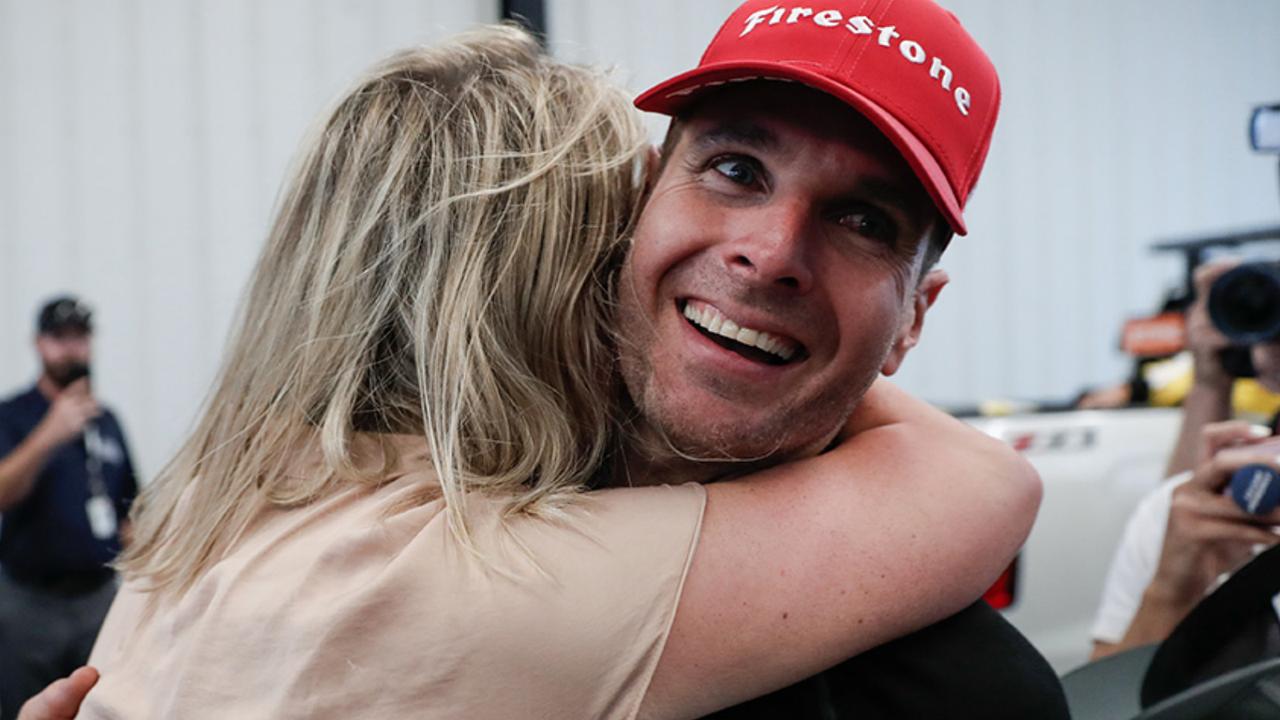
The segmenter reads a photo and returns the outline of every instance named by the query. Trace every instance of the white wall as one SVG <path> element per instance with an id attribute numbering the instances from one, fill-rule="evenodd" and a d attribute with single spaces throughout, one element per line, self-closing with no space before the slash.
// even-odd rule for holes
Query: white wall
<path id="1" fill-rule="evenodd" d="M 121 414 L 143 472 L 152 475 L 176 448 L 211 380 L 239 293 L 259 249 L 283 171 L 308 122 L 363 69 L 398 47 L 430 41 L 498 16 L 498 2 L 442 0 L 0 0 L 0 395 L 32 381 L 38 369 L 31 345 L 35 309 L 45 297 L 65 289 L 80 293 L 97 308 L 95 387 Z"/>
<path id="2" fill-rule="evenodd" d="M 1001 75 L 1005 101 L 988 164 L 966 214 L 971 234 L 957 240 L 942 262 L 954 278 L 928 322 L 923 342 L 899 376 L 905 386 L 937 402 L 956 404 L 992 397 L 1067 398 L 1085 385 L 1123 379 L 1129 365 L 1115 350 L 1123 317 L 1156 309 L 1165 287 L 1180 280 L 1179 262 L 1157 258 L 1145 250 L 1154 240 L 1228 228 L 1280 222 L 1277 158 L 1251 154 L 1244 134 L 1250 109 L 1257 104 L 1280 102 L 1280 2 L 1267 0 L 943 0 L 989 53 Z M 547 0 L 554 48 L 565 57 L 616 63 L 620 78 L 636 91 L 695 65 L 703 47 L 739 0 L 651 0 L 645 3 L 604 3 L 587 0 Z"/>
<path id="3" fill-rule="evenodd" d="M 127 422 L 143 471 L 154 474 L 187 429 L 214 370 L 235 302 L 261 241 L 284 167 L 306 124 L 359 70 L 397 47 L 433 39 L 496 16 L 498 2 L 468 0 L 0 0 L 0 394 L 32 381 L 36 370 L 30 344 L 34 310 L 42 299 L 61 290 L 78 291 L 98 308 L 97 386 Z M 902 376 L 906 385 L 935 400 L 955 403 L 992 395 L 1064 396 L 1086 383 L 1119 378 L 1126 368 L 1112 349 L 1121 316 L 1150 308 L 1178 271 L 1143 251 L 1151 239 L 1280 219 L 1275 159 L 1251 156 L 1244 145 L 1245 114 L 1254 103 L 1280 101 L 1280 3 L 1273 0 L 1126 0 L 946 0 L 989 51 L 1004 77 L 1005 109 L 986 174 L 969 209 L 971 237 L 959 240 L 944 262 L 955 278 Z M 547 0 L 554 48 L 563 57 L 612 61 L 633 90 L 690 66 L 736 0 L 651 0 L 645 3 L 592 0 Z"/>

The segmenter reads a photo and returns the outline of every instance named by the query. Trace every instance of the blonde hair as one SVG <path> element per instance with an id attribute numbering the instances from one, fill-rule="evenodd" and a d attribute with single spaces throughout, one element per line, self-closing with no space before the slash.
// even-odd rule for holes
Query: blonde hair
<path id="1" fill-rule="evenodd" d="M 305 505 L 351 482 L 377 484 L 386 471 L 357 468 L 351 446 L 363 432 L 415 434 L 426 439 L 440 487 L 424 488 L 420 500 L 443 496 L 451 527 L 466 541 L 466 499 L 473 491 L 507 495 L 515 512 L 550 507 L 585 484 L 611 448 L 615 384 L 607 321 L 613 281 L 638 204 L 646 146 L 644 131 L 626 96 L 599 73 L 547 58 L 529 34 L 505 25 L 474 31 L 440 47 L 402 51 L 378 66 L 345 95 L 304 142 L 240 311 L 240 321 L 195 431 L 135 505 L 135 537 L 120 566 L 154 590 L 184 590 L 227 550 L 263 507 Z M 322 450 L 323 472 L 291 477 L 286 471 L 304 446 Z"/>

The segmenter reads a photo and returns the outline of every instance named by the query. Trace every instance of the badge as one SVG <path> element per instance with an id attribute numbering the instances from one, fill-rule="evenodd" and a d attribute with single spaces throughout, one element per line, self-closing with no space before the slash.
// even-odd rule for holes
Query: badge
<path id="1" fill-rule="evenodd" d="M 116 538 L 117 528 L 117 518 L 115 509 L 109 498 L 101 495 L 93 495 L 86 501 L 86 512 L 92 533 L 96 539 L 105 541 Z"/>

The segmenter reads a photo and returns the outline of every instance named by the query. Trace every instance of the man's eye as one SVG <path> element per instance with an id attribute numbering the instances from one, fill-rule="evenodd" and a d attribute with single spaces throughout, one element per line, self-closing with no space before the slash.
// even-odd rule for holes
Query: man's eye
<path id="1" fill-rule="evenodd" d="M 863 236 L 891 244 L 895 243 L 897 232 L 896 224 L 886 214 L 870 209 L 865 209 L 847 213 L 841 217 L 840 223 L 845 227 Z"/>
<path id="2" fill-rule="evenodd" d="M 712 168 L 717 172 L 736 184 L 750 186 L 758 184 L 760 180 L 760 173 L 754 163 L 742 158 L 723 158 L 713 162 Z"/>

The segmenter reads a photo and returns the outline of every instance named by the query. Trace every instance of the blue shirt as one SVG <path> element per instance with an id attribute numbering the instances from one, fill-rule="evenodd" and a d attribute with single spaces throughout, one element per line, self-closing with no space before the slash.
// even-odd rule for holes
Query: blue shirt
<path id="1" fill-rule="evenodd" d="M 96 538 L 91 529 L 85 506 L 91 495 L 86 445 L 82 436 L 55 449 L 37 476 L 30 492 L 24 499 L 3 513 L 0 529 L 0 565 L 7 574 L 20 581 L 48 582 L 69 576 L 99 573 L 121 551 L 118 536 L 103 540 Z M 116 510 L 119 523 L 123 523 L 138 487 L 122 428 L 112 412 L 104 410 L 93 422 L 102 440 L 102 481 Z M 51 404 L 35 387 L 0 404 L 0 459 L 14 451 L 41 421 Z"/>

